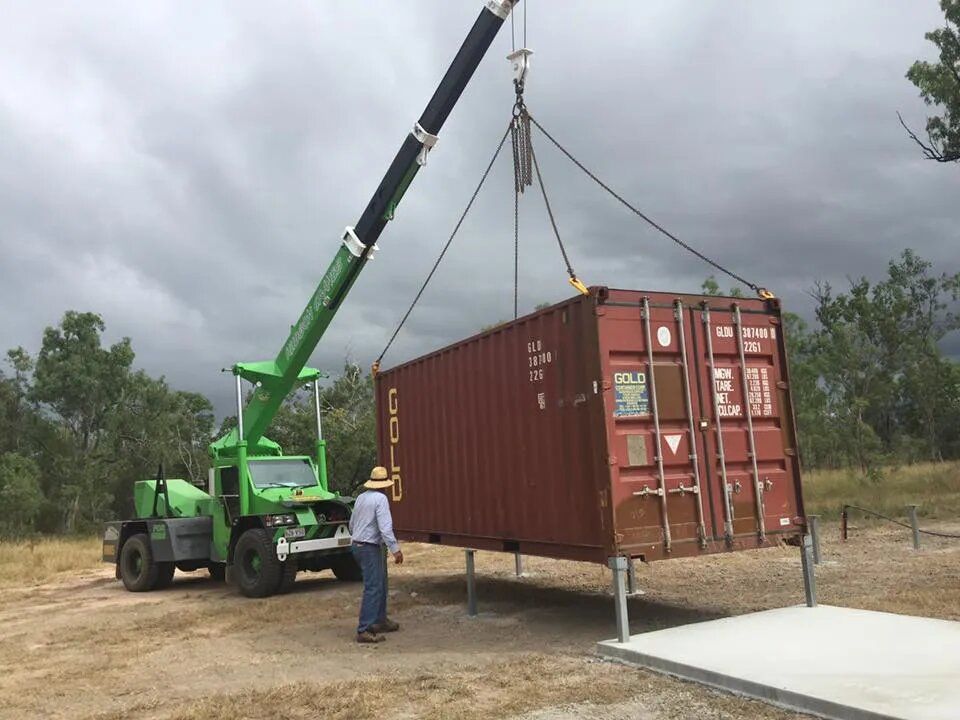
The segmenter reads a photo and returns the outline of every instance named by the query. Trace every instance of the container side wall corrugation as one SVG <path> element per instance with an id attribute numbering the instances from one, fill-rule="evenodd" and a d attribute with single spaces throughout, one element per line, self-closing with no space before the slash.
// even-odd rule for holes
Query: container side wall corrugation
<path id="1" fill-rule="evenodd" d="M 377 383 L 379 453 L 403 489 L 394 493 L 394 522 L 401 538 L 479 548 L 603 562 L 610 555 L 625 554 L 650 560 L 769 545 L 803 530 L 802 502 L 778 305 L 755 300 L 594 289 L 590 297 L 577 297 L 380 373 Z M 745 368 L 741 368 L 738 342 L 732 327 L 736 302 L 742 315 Z M 709 307 L 716 376 L 710 370 L 703 302 Z M 732 532 L 726 534 L 724 472 L 729 486 Z M 645 296 L 650 304 L 649 329 L 645 326 L 641 310 Z M 656 386 L 659 438 L 653 412 L 653 382 Z M 746 408 L 752 410 L 754 459 Z M 683 389 L 689 385 L 691 396 L 689 412 Z M 718 427 L 725 453 L 720 460 Z M 681 302 L 681 324 L 673 303 Z"/>

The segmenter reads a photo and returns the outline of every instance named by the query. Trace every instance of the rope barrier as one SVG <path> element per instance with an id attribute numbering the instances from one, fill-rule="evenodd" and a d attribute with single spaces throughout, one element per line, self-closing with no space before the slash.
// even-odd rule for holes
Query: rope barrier
<path id="1" fill-rule="evenodd" d="M 905 528 L 913 530 L 914 529 L 912 525 L 890 517 L 869 509 L 850 504 L 844 504 L 842 507 L 842 515 L 845 516 L 848 509 L 854 509 L 887 521 Z M 917 528 L 918 532 L 924 534 L 937 537 L 956 539 L 960 539 L 960 534 L 955 534 L 945 533 Z"/>

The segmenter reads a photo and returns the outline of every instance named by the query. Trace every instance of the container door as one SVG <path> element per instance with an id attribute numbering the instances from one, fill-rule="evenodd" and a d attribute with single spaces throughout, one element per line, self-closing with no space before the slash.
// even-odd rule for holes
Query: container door
<path id="1" fill-rule="evenodd" d="M 600 340 L 608 421 L 613 509 L 617 541 L 621 552 L 650 559 L 699 553 L 713 533 L 701 491 L 702 478 L 700 437 L 696 399 L 697 383 L 693 340 L 688 315 L 678 301 L 644 298 L 637 303 L 609 303 L 602 308 Z"/>
<path id="2" fill-rule="evenodd" d="M 717 537 L 729 544 L 763 545 L 772 542 L 771 535 L 796 532 L 800 523 L 799 474 L 792 417 L 787 390 L 783 345 L 778 316 L 768 311 L 745 310 L 736 302 L 691 308 L 690 313 L 696 336 L 699 391 L 702 415 L 701 424 L 705 445 L 703 469 L 711 500 L 709 511 L 716 519 Z"/>

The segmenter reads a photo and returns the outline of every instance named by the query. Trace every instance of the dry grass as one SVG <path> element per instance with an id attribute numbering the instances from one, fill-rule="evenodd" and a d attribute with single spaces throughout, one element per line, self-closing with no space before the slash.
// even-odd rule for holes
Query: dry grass
<path id="1" fill-rule="evenodd" d="M 101 541 L 99 537 L 71 537 L 63 538 L 52 537 L 32 540 L 18 541 L 0 541 L 0 587 L 20 587 L 39 584 L 47 581 L 62 573 L 90 570 L 101 567 Z"/>
<path id="2" fill-rule="evenodd" d="M 386 717 L 464 719 L 494 719 L 513 717 L 547 707 L 574 706 L 589 698 L 591 705 L 609 705 L 640 697 L 659 718 L 730 717 L 727 713 L 744 714 L 754 719 L 783 718 L 785 713 L 747 700 L 719 694 L 704 695 L 703 690 L 677 683 L 669 703 L 662 702 L 663 679 L 647 672 L 570 655 L 552 656 L 532 653 L 515 660 L 481 666 L 453 666 L 441 672 L 395 673 L 385 676 L 324 684 L 304 682 L 230 695 L 216 695 L 184 705 L 164 717 L 174 720 L 258 720 L 268 715 L 277 720 L 308 720 L 321 716 L 334 720 L 373 720 Z"/>
<path id="3" fill-rule="evenodd" d="M 918 515 L 932 519 L 954 519 L 960 517 L 960 462 L 944 463 L 926 463 L 907 466 L 885 468 L 876 479 L 864 477 L 862 473 L 852 470 L 834 470 L 809 472 L 804 475 L 803 488 L 806 512 L 829 518 L 838 518 L 842 504 L 855 504 L 894 517 L 905 518 L 907 504 L 919 504 Z"/>

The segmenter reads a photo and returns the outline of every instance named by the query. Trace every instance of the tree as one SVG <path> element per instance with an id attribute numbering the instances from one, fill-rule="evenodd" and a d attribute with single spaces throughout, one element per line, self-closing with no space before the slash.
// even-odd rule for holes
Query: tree
<path id="1" fill-rule="evenodd" d="M 102 318 L 97 314 L 66 311 L 59 327 L 48 327 L 44 332 L 41 349 L 37 357 L 33 393 L 34 397 L 58 415 L 74 436 L 83 452 L 88 452 L 96 447 L 108 414 L 118 406 L 127 387 L 127 382 L 134 355 L 129 338 L 125 338 L 108 348 L 101 347 L 101 333 L 106 329 Z"/>
<path id="2" fill-rule="evenodd" d="M 902 455 L 906 447 L 915 455 L 905 459 L 940 459 L 944 432 L 956 432 L 947 423 L 957 408 L 954 363 L 943 356 L 938 344 L 948 334 L 960 328 L 960 318 L 949 309 L 960 297 L 960 273 L 932 275 L 931 264 L 907 249 L 898 259 L 890 262 L 886 279 L 873 284 L 864 277 L 852 282 L 847 293 L 834 295 L 829 285 L 819 286 L 815 292 L 820 329 L 816 333 L 816 352 L 820 377 L 828 396 L 827 417 L 839 422 L 849 459 L 866 471 L 878 462 L 882 455 Z"/>
<path id="3" fill-rule="evenodd" d="M 21 346 L 7 352 L 7 363 L 13 371 L 13 376 L 8 378 L 0 374 L 0 452 L 9 451 L 26 451 L 31 441 L 31 435 L 39 419 L 34 405 L 29 400 L 31 385 L 30 380 L 33 369 L 33 362 L 29 355 Z"/>
<path id="4" fill-rule="evenodd" d="M 813 467 L 838 464 L 835 430 L 832 426 L 830 415 L 827 411 L 828 397 L 820 383 L 820 372 L 815 334 L 811 333 L 807 324 L 801 317 L 793 313 L 787 312 L 783 314 L 784 331 L 789 367 L 791 395 L 796 423 L 802 461 L 806 467 Z"/>
<path id="5" fill-rule="evenodd" d="M 321 400 L 325 416 L 325 435 L 328 441 L 328 466 L 331 488 L 343 494 L 355 494 L 361 483 L 368 478 L 371 467 L 375 465 L 377 460 L 374 380 L 371 372 L 364 373 L 359 366 L 346 361 L 342 373 L 332 385 L 324 390 Z"/>
<path id="6" fill-rule="evenodd" d="M 110 465 L 109 480 L 115 514 L 126 515 L 132 510 L 133 481 L 156 475 L 158 465 L 163 465 L 166 477 L 181 477 L 198 486 L 205 486 L 209 463 L 207 448 L 213 436 L 214 417 L 212 405 L 204 396 L 194 393 L 172 390 L 164 378 L 151 378 L 141 370 L 130 375 L 122 401 L 107 423 L 104 443 L 100 448 L 101 464 Z"/>
<path id="7" fill-rule="evenodd" d="M 915 61 L 905 76 L 919 89 L 926 105 L 941 109 L 940 114 L 928 117 L 926 124 L 927 142 L 923 141 L 899 118 L 911 138 L 921 147 L 926 157 L 939 162 L 960 162 L 960 0 L 939 0 L 945 16 L 945 26 L 925 34 L 926 39 L 936 45 L 939 51 L 939 62 Z"/>
<path id="8" fill-rule="evenodd" d="M 0 456 L 0 534 L 18 536 L 34 530 L 34 525 L 42 507 L 44 499 L 40 485 L 40 469 L 33 460 L 16 453 L 8 452 Z"/>
<path id="9" fill-rule="evenodd" d="M 701 290 L 704 295 L 713 296 L 722 296 L 721 290 L 715 276 L 711 274 L 704 281 L 701 286 Z M 744 297 L 742 289 L 738 287 L 732 287 L 726 295 L 730 297 L 740 298 Z"/>
<path id="10" fill-rule="evenodd" d="M 58 327 L 46 327 L 36 361 L 31 395 L 55 421 L 57 430 L 47 438 L 48 462 L 44 469 L 47 479 L 56 479 L 56 487 L 47 496 L 59 516 L 58 525 L 70 533 L 81 525 L 104 520 L 114 497 L 107 477 L 116 463 L 116 457 L 101 452 L 110 419 L 122 405 L 127 390 L 134 354 L 128 337 L 107 348 L 102 347 L 101 333 L 106 329 L 102 318 L 96 313 L 67 311 Z"/>

